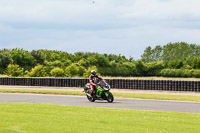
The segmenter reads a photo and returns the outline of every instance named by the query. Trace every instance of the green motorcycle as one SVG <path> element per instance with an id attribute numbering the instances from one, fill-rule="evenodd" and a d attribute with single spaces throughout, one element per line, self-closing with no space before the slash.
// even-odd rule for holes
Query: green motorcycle
<path id="1" fill-rule="evenodd" d="M 106 100 L 110 103 L 112 103 L 114 99 L 114 98 L 111 92 L 110 91 L 110 85 L 106 82 L 104 80 L 100 80 L 99 84 L 98 82 L 95 90 L 96 93 L 94 94 L 91 93 L 90 83 L 87 83 L 84 88 L 84 92 L 85 92 L 87 97 L 90 102 L 94 102 L 96 100 Z"/>

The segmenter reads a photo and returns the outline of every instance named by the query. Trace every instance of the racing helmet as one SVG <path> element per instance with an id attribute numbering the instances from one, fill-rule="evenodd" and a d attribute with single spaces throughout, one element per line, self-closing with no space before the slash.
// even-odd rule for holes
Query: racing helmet
<path id="1" fill-rule="evenodd" d="M 92 75 L 96 75 L 96 71 L 94 70 L 92 70 L 91 73 Z"/>

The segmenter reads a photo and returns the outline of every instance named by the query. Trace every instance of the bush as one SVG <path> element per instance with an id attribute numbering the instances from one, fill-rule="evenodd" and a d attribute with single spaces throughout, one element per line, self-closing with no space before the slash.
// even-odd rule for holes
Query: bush
<path id="1" fill-rule="evenodd" d="M 183 63 L 182 60 L 175 59 L 177 60 L 172 60 L 168 62 L 168 68 L 174 69 L 178 69 L 182 67 L 183 67 Z"/>
<path id="2" fill-rule="evenodd" d="M 163 68 L 164 68 L 164 64 L 161 62 L 152 62 L 150 63 L 146 63 L 147 69 L 147 75 L 150 76 L 160 76 L 160 73 Z"/>
<path id="3" fill-rule="evenodd" d="M 163 69 L 162 71 L 161 69 L 160 75 L 166 77 L 173 77 L 174 75 L 173 69 Z"/>
<path id="4" fill-rule="evenodd" d="M 145 64 L 141 61 L 139 60 L 140 61 L 136 61 L 135 64 L 137 71 L 137 76 L 146 76 L 147 74 L 147 68 Z"/>
<path id="5" fill-rule="evenodd" d="M 199 78 L 200 76 L 200 70 L 190 69 L 163 69 L 161 72 L 161 76 L 168 77 L 194 77 Z"/>
<path id="6" fill-rule="evenodd" d="M 3 74 L 5 70 L 5 68 L 1 67 L 0 68 L 0 74 Z"/>
<path id="7" fill-rule="evenodd" d="M 44 61 L 44 63 L 45 69 L 48 74 L 50 74 L 51 70 L 55 68 L 55 67 L 64 69 L 65 68 L 65 64 L 58 60 L 52 62 Z"/>
<path id="8" fill-rule="evenodd" d="M 103 75 L 107 75 L 109 76 L 113 75 L 112 69 L 113 70 L 111 67 L 100 67 L 98 68 L 99 72 Z M 115 69 L 115 68 L 114 67 L 114 69 Z"/>
<path id="9" fill-rule="evenodd" d="M 78 66 L 74 63 L 69 66 L 67 68 L 66 66 L 65 73 L 67 77 L 71 77 L 79 74 L 79 70 Z"/>
<path id="10" fill-rule="evenodd" d="M 192 76 L 196 78 L 200 78 L 200 70 L 195 70 L 192 72 Z"/>
<path id="11" fill-rule="evenodd" d="M 64 77 L 65 75 L 65 73 L 63 69 L 61 68 L 55 67 L 57 68 L 52 69 L 50 73 L 53 77 Z"/>
<path id="12" fill-rule="evenodd" d="M 91 66 L 93 67 L 89 67 L 85 72 L 83 75 L 83 77 L 88 78 L 91 74 L 91 70 L 95 70 L 99 76 L 98 70 L 96 66 Z"/>
<path id="13" fill-rule="evenodd" d="M 194 70 L 187 69 L 183 69 L 185 70 L 182 72 L 182 77 L 192 77 L 192 74 Z"/>
<path id="14" fill-rule="evenodd" d="M 168 77 L 177 77 L 175 76 L 179 74 L 176 74 L 176 69 L 164 69 L 160 72 L 161 76 Z"/>
<path id="15" fill-rule="evenodd" d="M 181 69 L 174 69 L 174 73 L 175 77 L 182 77 L 182 76 L 184 72 L 184 68 L 183 70 Z"/>
<path id="16" fill-rule="evenodd" d="M 44 69 L 43 65 L 38 65 L 33 68 L 32 69 L 27 75 L 29 77 L 43 77 L 47 76 L 47 74 L 45 68 Z"/>
<path id="17" fill-rule="evenodd" d="M 11 76 L 17 76 L 15 77 L 23 75 L 23 70 L 20 66 L 19 68 L 19 65 L 13 64 L 9 64 L 6 71 L 7 71 L 7 74 Z"/>
<path id="18" fill-rule="evenodd" d="M 83 76 L 83 74 L 84 74 L 86 70 L 85 67 L 81 66 L 78 66 L 78 71 L 79 69 L 78 74 L 79 76 Z"/>

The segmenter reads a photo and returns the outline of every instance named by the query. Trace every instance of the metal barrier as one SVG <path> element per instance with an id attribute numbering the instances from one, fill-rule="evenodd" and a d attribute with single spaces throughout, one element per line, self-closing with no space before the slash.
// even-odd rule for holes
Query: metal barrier
<path id="1" fill-rule="evenodd" d="M 199 92 L 200 90 L 200 81 L 188 81 L 168 80 L 147 80 L 127 79 L 105 79 L 108 81 L 112 88 L 123 89 L 129 89 L 148 90 L 156 90 L 175 91 L 192 91 Z M 30 86 L 47 86 L 66 87 L 83 87 L 89 80 L 86 78 L 38 78 L 16 77 L 0 77 L 0 85 L 11 85 Z"/>

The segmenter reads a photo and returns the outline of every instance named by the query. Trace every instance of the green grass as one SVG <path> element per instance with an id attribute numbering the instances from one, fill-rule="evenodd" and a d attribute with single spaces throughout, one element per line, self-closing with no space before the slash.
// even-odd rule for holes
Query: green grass
<path id="1" fill-rule="evenodd" d="M 62 95 L 85 95 L 85 93 L 79 90 L 80 91 L 75 90 L 71 90 L 57 89 L 8 89 L 10 88 L 3 89 L 5 88 L 0 88 L 0 92 L 7 93 L 26 93 L 41 94 L 47 94 Z"/>
<path id="2" fill-rule="evenodd" d="M 149 93 L 145 93 L 127 92 L 115 92 L 111 91 L 113 94 L 115 98 L 128 98 L 145 99 L 163 100 L 181 101 L 198 102 L 200 102 L 200 95 L 195 95 L 177 94 L 163 94 Z M 48 94 L 65 95 L 80 95 L 85 96 L 85 93 L 79 90 L 73 90 L 55 89 L 4 89 L 0 88 L 0 92 L 7 93 L 26 93 L 43 94 Z"/>
<path id="3" fill-rule="evenodd" d="M 115 77 L 105 76 L 102 78 L 107 79 L 133 79 L 148 80 L 178 80 L 193 81 L 200 81 L 200 78 L 191 78 L 193 77 L 189 78 L 191 77 L 186 78 L 182 77 L 160 77 L 154 76 L 140 77 Z"/>
<path id="4" fill-rule="evenodd" d="M 67 106 L 58 105 L 36 104 L 14 103 L 0 103 L 0 132 L 3 133 L 53 133 L 64 133 L 68 132 L 85 133 L 83 132 L 108 133 L 110 132 L 115 133 L 162 133 L 200 133 L 200 114 L 184 113 L 159 112 L 155 111 L 144 111 L 121 109 L 115 109 L 103 108 L 89 107 Z"/>

